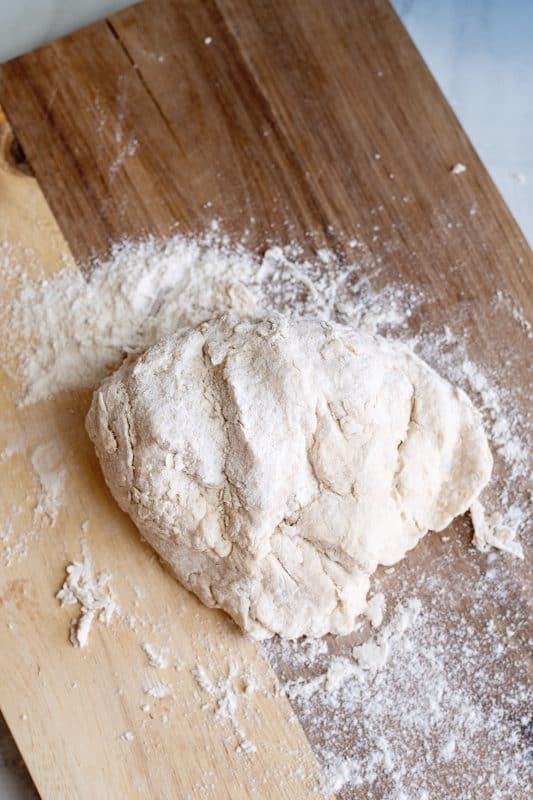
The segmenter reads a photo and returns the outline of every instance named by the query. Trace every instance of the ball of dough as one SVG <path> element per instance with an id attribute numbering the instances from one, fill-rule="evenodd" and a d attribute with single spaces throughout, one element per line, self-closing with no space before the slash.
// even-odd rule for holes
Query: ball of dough
<path id="1" fill-rule="evenodd" d="M 86 423 L 112 494 L 185 587 L 193 591 L 206 605 L 222 608 L 244 629 L 259 639 L 276 633 L 289 638 L 349 633 L 365 605 L 370 576 L 379 564 L 394 565 L 429 530 L 441 530 L 470 505 L 490 478 L 492 460 L 479 415 L 465 394 L 445 381 L 403 345 L 327 322 L 277 316 L 259 321 L 239 321 L 228 316 L 174 334 L 123 366 L 96 390 Z"/>

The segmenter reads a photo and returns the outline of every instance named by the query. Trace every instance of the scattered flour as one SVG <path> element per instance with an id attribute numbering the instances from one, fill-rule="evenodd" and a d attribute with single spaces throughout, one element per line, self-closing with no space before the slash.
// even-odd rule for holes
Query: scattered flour
<path id="1" fill-rule="evenodd" d="M 127 142 L 123 144 L 119 141 L 116 142 L 121 146 L 115 158 L 109 168 L 110 177 L 116 174 L 123 165 L 127 158 L 135 155 L 139 147 L 139 143 L 136 137 L 131 137 Z"/>
<path id="2" fill-rule="evenodd" d="M 110 260 L 96 266 L 88 279 L 79 271 L 60 271 L 48 280 L 38 282 L 24 281 L 19 295 L 11 309 L 11 318 L 3 331 L 13 352 L 18 352 L 18 376 L 23 384 L 23 403 L 32 403 L 60 390 L 92 388 L 129 353 L 140 351 L 182 326 L 197 324 L 230 308 L 237 315 L 250 316 L 266 308 L 283 311 L 290 309 L 299 314 L 312 314 L 352 322 L 368 330 L 404 323 L 417 303 L 417 294 L 413 287 L 390 285 L 379 295 L 372 289 L 368 275 L 359 275 L 360 266 L 368 264 L 369 255 L 356 243 L 351 264 L 342 264 L 328 251 L 320 251 L 314 259 L 306 259 L 298 246 L 271 247 L 260 257 L 241 246 L 230 246 L 228 241 L 216 233 L 199 238 L 177 236 L 165 241 L 150 239 L 139 242 L 126 242 L 114 247 Z M 25 348 L 20 347 L 20 336 L 27 344 Z"/>
<path id="3" fill-rule="evenodd" d="M 352 652 L 355 660 L 362 669 L 376 672 L 387 664 L 391 656 L 402 644 L 404 635 L 416 620 L 421 610 L 420 601 L 416 598 L 412 598 L 398 608 L 392 620 L 383 630 L 376 639 L 370 639 L 361 645 L 354 647 Z"/>
<path id="4" fill-rule="evenodd" d="M 71 621 L 70 630 L 70 640 L 73 645 L 81 648 L 86 646 L 94 620 L 98 619 L 107 625 L 117 610 L 117 603 L 113 592 L 109 586 L 110 575 L 103 573 L 94 573 L 91 557 L 86 543 L 82 541 L 82 559 L 69 564 L 66 569 L 67 577 L 62 587 L 56 595 L 62 606 L 80 604 L 80 615 Z"/>
<path id="5" fill-rule="evenodd" d="M 147 658 L 151 667 L 162 669 L 168 667 L 168 648 L 164 647 L 159 648 L 147 642 L 141 643 L 141 647 Z"/>
<path id="6" fill-rule="evenodd" d="M 533 778 L 526 751 L 532 701 L 522 657 L 527 648 L 527 613 L 517 598 L 516 578 L 504 560 L 492 554 L 467 561 L 467 568 L 450 583 L 449 575 L 456 565 L 446 543 L 440 556 L 416 583 L 405 564 L 404 596 L 417 588 L 423 592 L 423 615 L 414 607 L 399 619 L 409 620 L 402 634 L 388 622 L 366 645 L 350 638 L 292 641 L 271 639 L 264 647 L 324 767 L 323 789 L 351 800 L 469 800 L 482 795 L 501 800 L 528 798 Z M 409 340 L 418 353 L 443 375 L 466 390 L 483 411 L 493 448 L 506 469 L 484 500 L 490 512 L 474 507 L 475 544 L 484 551 L 490 544 L 521 556 L 521 548 L 511 534 L 518 530 L 523 536 L 531 519 L 531 500 L 517 489 L 531 468 L 527 446 L 529 422 L 505 384 L 511 372 L 502 365 L 492 372 L 471 359 L 458 321 L 440 331 L 409 327 L 419 305 L 428 301 L 417 287 L 379 283 L 380 258 L 374 259 L 364 244 L 352 239 L 348 258 L 324 250 L 307 259 L 299 246 L 270 247 L 261 255 L 253 255 L 243 246 L 234 246 L 214 228 L 199 240 L 178 236 L 166 242 L 122 243 L 87 279 L 79 272 L 63 271 L 39 283 L 20 278 L 20 292 L 1 331 L 26 405 L 60 390 L 91 388 L 129 353 L 141 350 L 181 325 L 194 324 L 227 309 L 245 317 L 267 308 L 302 315 L 317 315 Z M 71 638 L 76 646 L 85 645 L 93 618 L 110 619 L 117 605 L 106 581 L 94 574 L 85 548 L 82 561 L 73 563 L 58 597 L 63 605 L 80 602 L 82 615 L 72 623 Z M 246 686 L 238 669 L 229 664 L 227 676 L 213 681 L 198 664 L 194 676 L 215 718 L 232 727 L 239 753 L 254 751 L 240 724 L 240 712 L 256 691 L 253 680 Z M 42 489 L 39 514 L 54 522 L 65 478 L 59 459 L 51 470 L 46 452 L 35 449 L 36 470 Z M 505 295 L 498 291 L 491 306 L 512 316 L 530 338 L 531 324 Z M 147 678 L 142 690 L 155 700 L 173 696 L 171 685 Z M 377 591 L 366 617 L 378 629 L 387 610 Z M 0 457 L 6 459 L 19 450 L 8 440 Z M 393 570 L 384 570 L 384 578 L 397 580 Z M 9 518 L 0 536 L 9 539 Z M 2 270 L 11 269 L 8 257 L 2 259 Z M 454 174 L 464 173 L 464 165 L 456 164 Z M 443 575 L 437 576 L 439 558 Z"/>
<path id="7" fill-rule="evenodd" d="M 236 740 L 235 752 L 250 754 L 257 752 L 257 746 L 247 738 L 243 725 L 243 721 L 246 717 L 253 702 L 253 694 L 261 689 L 254 675 L 248 671 L 241 669 L 233 660 L 227 659 L 227 676 L 222 676 L 215 682 L 211 680 L 203 666 L 198 663 L 192 670 L 195 679 L 199 687 L 211 700 L 202 707 L 212 710 L 214 722 L 230 725 Z"/>
<path id="8" fill-rule="evenodd" d="M 301 646 L 295 651 L 291 641 L 286 639 L 280 639 L 278 643 L 279 650 L 285 655 L 285 658 L 290 659 L 293 666 L 298 669 L 316 663 L 318 659 L 328 655 L 328 644 L 326 638 L 303 638 L 299 640 Z"/>
<path id="9" fill-rule="evenodd" d="M 363 671 L 375 673 L 384 667 L 392 655 L 397 653 L 405 643 L 404 636 L 407 630 L 416 622 L 421 610 L 421 602 L 416 598 L 411 598 L 398 606 L 392 619 L 376 639 L 369 639 L 361 645 L 354 647 L 352 651 L 353 661 L 342 657 L 332 657 L 325 672 L 309 680 L 299 679 L 287 682 L 283 687 L 284 691 L 291 700 L 299 698 L 309 699 L 318 691 L 323 689 L 332 696 L 351 678 L 363 678 Z"/>
<path id="10" fill-rule="evenodd" d="M 143 685 L 143 692 L 154 699 L 162 699 L 174 696 L 174 691 L 170 684 L 159 680 L 154 681 L 150 679 L 148 679 Z"/>
<path id="11" fill-rule="evenodd" d="M 524 559 L 523 547 L 519 542 L 515 541 L 516 531 L 503 524 L 503 518 L 501 514 L 496 512 L 490 515 L 487 514 L 481 502 L 477 499 L 472 505 L 470 510 L 474 531 L 474 535 L 473 542 L 476 548 L 483 552 L 493 548 L 509 553 L 519 558 Z"/>
<path id="12" fill-rule="evenodd" d="M 318 674 L 283 684 L 323 766 L 322 790 L 347 799 L 376 800 L 418 799 L 463 800 L 485 796 L 479 793 L 482 782 L 492 800 L 528 797 L 527 790 L 533 775 L 528 758 L 527 729 L 531 722 L 527 709 L 533 696 L 525 674 L 518 669 L 512 679 L 508 669 L 523 646 L 515 638 L 525 632 L 527 614 L 514 628 L 499 631 L 493 621 L 482 627 L 476 617 L 485 591 L 495 591 L 492 583 L 484 588 L 481 583 L 470 598 L 471 608 L 440 607 L 431 601 L 423 609 L 417 597 L 398 604 L 380 637 L 370 641 L 377 647 L 355 646 L 354 656 L 332 655 L 326 659 L 326 669 Z M 263 645 L 278 673 L 293 669 L 292 661 L 274 639 Z M 433 583 L 433 592 L 450 591 L 446 583 Z M 384 641 L 389 645 L 388 658 L 382 657 Z M 296 641 L 291 646 L 296 654 L 302 646 Z M 466 580 L 461 590 L 472 591 Z M 322 671 L 325 663 L 322 656 L 318 662 Z"/>
<path id="13" fill-rule="evenodd" d="M 22 532 L 14 527 L 12 519 L 8 519 L 3 522 L 3 526 L 0 530 L 0 544 L 2 551 L 2 559 L 5 566 L 9 567 L 26 557 L 35 541 L 36 537 L 32 527 Z"/>
<path id="14" fill-rule="evenodd" d="M 529 338 L 533 338 L 533 327 L 530 321 L 526 318 L 522 309 L 516 305 L 510 297 L 500 290 L 498 290 L 493 301 L 494 305 L 499 306 L 509 313 L 520 325 L 524 332 L 525 331 Z"/>
<path id="15" fill-rule="evenodd" d="M 67 474 L 62 451 L 55 441 L 36 443 L 30 431 L 21 432 L 17 430 L 13 435 L 13 441 L 3 450 L 0 461 L 6 461 L 15 456 L 25 455 L 38 482 L 34 492 L 26 492 L 23 496 L 17 495 L 17 491 L 28 486 L 27 481 L 15 481 L 13 485 L 14 494 L 5 492 L 0 502 L 0 557 L 6 567 L 10 567 L 25 558 L 47 529 L 55 526 L 60 508 L 64 503 L 65 489 Z"/>
<path id="16" fill-rule="evenodd" d="M 34 509 L 35 520 L 41 520 L 46 519 L 52 527 L 55 523 L 59 509 L 62 504 L 67 472 L 63 465 L 62 455 L 56 443 L 52 441 L 38 446 L 33 452 L 31 458 L 32 467 L 40 482 L 41 491 Z"/>
<path id="17" fill-rule="evenodd" d="M 513 420 L 504 413 L 503 405 L 497 389 L 490 382 L 480 367 L 475 364 L 469 359 L 465 359 L 462 364 L 462 372 L 467 380 L 471 394 L 480 399 L 482 407 L 490 421 L 491 440 L 495 448 L 505 460 L 510 469 L 510 479 L 514 479 L 520 475 L 529 458 L 529 453 L 527 447 L 515 430 L 519 421 L 516 416 Z"/>

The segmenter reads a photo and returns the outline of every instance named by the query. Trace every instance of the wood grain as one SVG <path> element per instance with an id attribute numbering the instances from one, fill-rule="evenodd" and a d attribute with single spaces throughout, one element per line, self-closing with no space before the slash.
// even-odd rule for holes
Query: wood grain
<path id="1" fill-rule="evenodd" d="M 76 262 L 86 269 L 120 237 L 202 230 L 213 217 L 219 217 L 226 231 L 260 249 L 268 241 L 300 240 L 310 250 L 326 244 L 343 257 L 347 239 L 355 237 L 364 245 L 365 263 L 376 285 L 407 280 L 427 298 L 413 313 L 413 328 L 450 322 L 465 331 L 470 355 L 489 369 L 513 360 L 509 389 L 527 411 L 531 344 L 516 320 L 495 313 L 493 301 L 498 289 L 528 314 L 532 309 L 532 253 L 459 124 L 386 0 L 272 0 L 268 2 L 241 0 L 149 0 L 112 18 L 7 64 L 0 69 L 0 99 Z M 44 797 L 70 796 L 66 788 L 79 779 L 74 796 L 87 796 L 82 785 L 88 774 L 109 782 L 109 797 L 156 795 L 204 797 L 305 797 L 307 783 L 287 779 L 306 746 L 298 726 L 287 728 L 287 708 L 269 700 L 267 747 L 260 764 L 244 766 L 225 746 L 217 731 L 188 707 L 195 725 L 150 731 L 149 766 L 140 740 L 128 749 L 118 737 L 124 728 L 140 722 L 123 696 L 113 697 L 119 673 L 128 698 L 137 691 L 141 654 L 133 646 L 130 632 L 119 630 L 109 647 L 109 631 L 97 632 L 89 654 L 82 660 L 65 643 L 66 616 L 51 599 L 66 559 L 77 555 L 80 520 L 91 513 L 95 558 L 102 568 L 118 570 L 117 552 L 134 581 L 145 584 L 150 615 L 163 605 L 177 622 L 171 639 L 190 661 L 214 657 L 206 644 L 190 639 L 199 625 L 208 639 L 236 647 L 242 660 L 257 659 L 257 669 L 269 672 L 250 644 L 234 635 L 224 617 L 202 609 L 147 557 L 132 529 L 106 496 L 79 424 L 87 398 L 68 396 L 20 413 L 13 405 L 10 386 L 3 399 L 6 437 L 17 430 L 31 431 L 36 442 L 56 430 L 75 476 L 68 492 L 73 503 L 56 522 L 60 537 L 50 531 L 25 562 L 5 576 L 3 613 L 14 614 L 31 647 L 21 653 L 21 638 L 1 629 L 2 666 L 6 673 L 0 700 Z M 11 193 L 1 213 L 8 214 L 7 241 L 30 240 L 49 269 L 54 266 L 60 237 L 32 178 L 15 177 L 33 188 L 18 196 L 13 174 L 0 190 Z M 8 486 L 34 484 L 26 453 L 6 469 Z M 203 772 L 217 769 L 224 758 L 232 765 L 214 790 L 193 788 Z M 68 674 L 82 670 L 83 702 L 77 711 L 69 703 Z M 436 541 L 428 539 L 409 563 L 430 564 Z M 35 708 L 35 724 L 20 720 L 20 696 L 26 694 Z M 177 770 L 191 752 L 195 755 L 185 776 Z M 72 743 L 92 741 L 90 758 Z M 186 680 L 176 688 L 182 698 L 193 688 Z M 449 170 L 459 161 L 468 168 L 456 177 Z M 42 582 L 11 584 L 42 573 Z M 464 554 L 458 553 L 452 567 L 460 571 Z M 213 659 L 221 670 L 226 662 L 221 652 Z M 256 789 L 266 774 L 272 786 Z M 517 587 L 526 573 L 517 568 Z"/>
<path id="2" fill-rule="evenodd" d="M 197 2 L 147 2 L 4 66 L 0 74 L 0 96 L 76 259 L 107 253 L 110 243 L 120 237 L 169 232 L 178 222 L 188 230 L 202 229 L 210 217 L 221 216 L 228 231 L 238 236 L 252 225 L 256 245 L 271 237 L 310 236 L 310 244 L 327 242 L 341 248 L 340 234 L 358 232 L 389 271 L 410 279 L 419 278 L 446 307 L 450 295 L 486 299 L 493 288 L 488 273 L 504 280 L 521 306 L 530 307 L 532 293 L 527 291 L 532 254 L 474 151 L 390 6 L 380 0 L 351 0 L 247 3 L 242 0 Z M 449 168 L 460 160 L 469 168 L 460 180 L 450 177 Z M 468 272 L 434 269 L 436 258 L 445 266 L 468 263 Z M 451 235 L 446 225 L 459 219 L 465 223 Z M 375 222 L 381 226 L 381 236 L 372 244 Z M 388 254 L 383 254 L 382 238 L 388 237 Z M 479 212 L 467 219 L 473 204 Z"/>
<path id="3" fill-rule="evenodd" d="M 275 693 L 275 677 L 253 644 L 221 612 L 210 613 L 166 572 L 109 496 L 83 426 L 89 399 L 88 393 L 68 393 L 24 409 L 18 408 L 16 384 L 2 371 L 0 385 L 0 516 L 2 520 L 0 584 L 0 705 L 43 800 L 60 798 L 116 800 L 120 798 L 206 798 L 234 800 L 258 796 L 275 800 L 305 800 L 316 785 L 316 768 L 310 747 L 286 700 Z M 0 239 L 3 246 L 2 303 L 5 308 L 19 284 L 8 279 L 17 273 L 41 278 L 61 268 L 75 269 L 74 261 L 37 184 L 23 163 L 0 160 Z M 75 650 L 68 641 L 69 620 L 77 615 L 76 609 L 61 609 L 55 595 L 64 580 L 66 564 L 80 557 L 80 540 L 88 541 L 96 569 L 111 572 L 123 619 L 108 630 L 96 625 L 87 650 Z M 249 709 L 241 696 L 239 722 L 258 751 L 255 755 L 237 752 L 241 740 L 228 721 L 215 722 L 216 701 L 200 689 L 192 671 L 200 665 L 214 684 L 227 676 L 230 664 L 235 664 L 242 678 L 250 674 L 260 686 Z M 42 490 L 31 458 L 48 447 L 49 467 L 68 471 L 62 507 L 55 522 L 34 512 Z M 146 642 L 169 650 L 168 668 L 151 669 L 140 645 Z M 172 688 L 172 697 L 154 700 L 144 692 L 160 680 Z M 12 136 L 0 111 L 0 140 L 9 143 L 4 152 L 11 152 Z M 18 542 L 27 542 L 27 555 L 11 552 Z M 128 730 L 135 733 L 131 743 L 122 737 Z M 88 520 L 89 530 L 82 532 L 83 521 Z"/>

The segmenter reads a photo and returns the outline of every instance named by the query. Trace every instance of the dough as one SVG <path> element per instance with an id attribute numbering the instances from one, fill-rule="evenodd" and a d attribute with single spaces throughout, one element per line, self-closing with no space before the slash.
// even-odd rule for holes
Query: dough
<path id="1" fill-rule="evenodd" d="M 180 331 L 124 365 L 96 390 L 86 423 L 112 494 L 185 587 L 193 591 L 206 605 L 220 607 L 257 639 L 277 633 L 288 638 L 349 632 L 365 606 L 370 577 L 378 564 L 393 565 L 430 529 L 440 531 L 471 505 L 491 475 L 492 459 L 479 415 L 463 392 L 451 386 L 401 344 L 325 322 L 276 316 L 258 321 L 240 321 L 229 316 Z"/>

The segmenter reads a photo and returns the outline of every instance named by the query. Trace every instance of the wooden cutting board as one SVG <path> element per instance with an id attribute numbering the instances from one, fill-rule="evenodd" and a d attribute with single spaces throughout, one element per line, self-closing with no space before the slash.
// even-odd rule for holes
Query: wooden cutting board
<path id="1" fill-rule="evenodd" d="M 250 245 L 299 239 L 313 249 L 326 245 L 342 256 L 347 235 L 366 242 L 371 263 L 381 263 L 380 281 L 405 280 L 419 286 L 430 300 L 417 309 L 414 325 L 425 319 L 437 325 L 467 313 L 471 356 L 492 367 L 507 347 L 527 369 L 528 337 L 513 320 L 495 329 L 489 306 L 497 288 L 527 312 L 531 312 L 533 259 L 529 247 L 457 121 L 386 0 L 270 0 L 149 1 L 5 65 L 0 70 L 0 100 L 15 136 L 15 145 L 3 120 L 4 155 L 0 172 L 0 236 L 28 274 L 85 264 L 108 253 L 113 242 L 123 237 L 200 231 L 216 216 L 236 239 L 248 229 Z M 206 610 L 165 572 L 109 497 L 81 425 L 89 396 L 71 392 L 22 410 L 16 407 L 16 385 L 5 375 L 0 386 L 0 450 L 19 441 L 19 452 L 0 463 L 4 515 L 40 488 L 30 462 L 35 448 L 53 441 L 68 473 L 66 502 L 53 526 L 37 533 L 26 557 L 2 569 L 0 581 L 0 705 L 43 798 L 308 798 L 317 772 L 307 739 L 284 698 L 261 692 L 245 722 L 248 736 L 259 745 L 257 755 L 237 753 L 232 729 L 214 722 L 211 700 L 199 697 L 191 667 L 206 664 L 214 681 L 227 673 L 229 653 L 243 669 L 250 665 L 266 687 L 276 679 L 266 661 L 221 613 Z M 68 562 L 79 556 L 82 522 L 89 519 L 90 545 L 96 567 L 114 573 L 118 597 L 133 605 L 136 587 L 143 586 L 142 609 L 147 627 L 95 627 L 88 650 L 77 651 L 67 642 L 70 613 L 54 600 Z M 144 712 L 143 681 L 156 679 L 139 645 L 143 637 L 168 646 L 180 666 L 156 672 L 172 687 L 173 696 Z M 34 524 L 30 513 L 17 514 L 14 531 L 24 535 Z M 450 167 L 460 161 L 468 167 L 462 176 L 451 176 Z M 516 370 L 516 387 L 525 386 L 525 371 Z M 15 289 L 4 285 L 1 296 L 7 301 Z M 430 564 L 430 544 L 422 556 Z M 122 736 L 135 730 L 132 742 Z"/>

